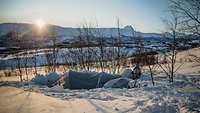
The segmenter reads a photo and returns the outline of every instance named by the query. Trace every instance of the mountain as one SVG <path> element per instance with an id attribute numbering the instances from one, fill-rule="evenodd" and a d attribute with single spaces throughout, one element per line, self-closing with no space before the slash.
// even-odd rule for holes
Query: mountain
<path id="1" fill-rule="evenodd" d="M 34 34 L 37 29 L 35 25 L 34 24 L 18 23 L 2 23 L 4 24 L 0 24 L 0 37 L 7 34 L 8 33 L 12 31 L 19 32 L 23 35 L 34 35 Z M 47 25 L 45 29 L 46 29 L 46 32 L 48 32 L 50 28 L 54 28 L 54 29 L 58 35 L 59 36 L 63 38 L 60 40 L 64 40 L 66 39 L 75 37 L 79 35 L 81 31 L 80 32 L 80 28 L 64 27 L 57 26 L 53 25 Z M 124 28 L 120 28 L 120 32 L 122 36 L 130 37 L 134 35 L 133 34 L 142 36 L 143 37 L 161 37 L 161 34 L 155 33 L 148 33 L 136 32 L 133 28 L 132 26 L 125 26 Z M 117 37 L 118 35 L 118 29 L 116 28 L 89 28 L 93 35 L 97 36 L 112 37 Z M 81 30 L 83 30 L 82 28 Z"/>

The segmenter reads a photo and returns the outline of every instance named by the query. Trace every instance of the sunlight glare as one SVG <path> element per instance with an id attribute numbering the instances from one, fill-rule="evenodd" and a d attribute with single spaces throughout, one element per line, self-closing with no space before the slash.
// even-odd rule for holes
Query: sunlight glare
<path id="1" fill-rule="evenodd" d="M 36 26 L 40 29 L 42 29 L 45 25 L 45 24 L 44 20 L 40 19 L 39 19 L 37 20 L 36 21 Z"/>

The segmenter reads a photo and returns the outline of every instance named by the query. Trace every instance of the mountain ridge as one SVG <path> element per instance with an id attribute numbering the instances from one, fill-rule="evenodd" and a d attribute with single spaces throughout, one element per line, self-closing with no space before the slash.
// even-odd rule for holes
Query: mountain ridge
<path id="1" fill-rule="evenodd" d="M 0 26 L 0 38 L 3 35 L 5 35 L 10 32 L 13 31 L 24 33 L 28 33 L 32 31 L 36 28 L 36 25 L 27 23 L 1 23 Z M 47 26 L 54 27 L 58 35 L 62 36 L 71 37 L 77 36 L 81 33 L 79 33 L 80 28 L 70 27 L 64 27 L 56 25 L 52 25 L 48 24 Z M 120 29 L 120 33 L 125 36 L 133 36 L 133 32 L 136 35 L 144 37 L 161 37 L 161 34 L 157 33 L 146 33 L 135 31 L 133 27 L 129 25 L 126 26 Z M 105 28 L 101 27 L 103 28 L 88 28 L 95 32 L 94 34 L 96 34 L 97 30 L 99 33 L 99 31 L 106 37 L 116 37 L 118 34 L 118 28 L 113 27 L 109 28 Z"/>

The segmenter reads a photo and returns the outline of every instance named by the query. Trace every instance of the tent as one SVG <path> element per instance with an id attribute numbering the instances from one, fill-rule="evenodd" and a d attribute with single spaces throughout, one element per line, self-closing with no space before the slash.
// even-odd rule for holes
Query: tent
<path id="1" fill-rule="evenodd" d="M 47 80 L 47 85 L 50 87 L 54 86 L 56 83 L 61 77 L 60 75 L 54 72 L 52 73 L 50 73 L 46 76 Z"/>
<path id="2" fill-rule="evenodd" d="M 123 77 L 128 78 L 133 78 L 132 70 L 130 69 L 124 69 L 120 75 Z"/>
<path id="3" fill-rule="evenodd" d="M 43 75 L 39 75 L 35 76 L 32 80 L 33 83 L 40 85 L 46 85 L 50 87 L 54 86 L 56 83 L 61 77 L 60 75 L 54 72 L 55 73 L 49 73 L 49 74 L 45 76 Z"/>
<path id="4" fill-rule="evenodd" d="M 36 84 L 41 85 L 46 85 L 47 84 L 47 80 L 46 76 L 42 75 L 38 75 L 34 77 L 31 81 Z"/>
<path id="5" fill-rule="evenodd" d="M 65 80 L 64 88 L 75 89 L 90 89 L 94 88 L 103 87 L 104 84 L 110 80 L 115 79 L 121 77 L 119 76 L 115 76 L 111 74 L 105 73 L 104 72 L 100 73 L 84 72 L 79 72 L 69 71 L 68 76 Z"/>

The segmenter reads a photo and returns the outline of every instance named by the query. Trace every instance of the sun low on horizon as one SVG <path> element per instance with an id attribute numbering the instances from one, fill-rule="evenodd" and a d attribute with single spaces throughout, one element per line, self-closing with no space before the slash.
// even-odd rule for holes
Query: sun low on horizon
<path id="1" fill-rule="evenodd" d="M 94 23 L 98 22 L 99 26 L 104 27 L 116 27 L 116 21 L 118 17 L 123 25 L 123 26 L 132 25 L 137 31 L 146 32 L 154 32 L 159 33 L 164 30 L 165 30 L 162 22 L 160 18 L 164 18 L 163 13 L 168 9 L 167 2 L 169 0 L 89 0 L 86 2 L 82 0 L 58 0 L 60 1 L 54 0 L 0 0 L 0 12 L 1 16 L 0 19 L 0 23 L 31 23 L 37 18 L 45 18 L 45 21 L 52 25 L 58 25 L 64 27 L 79 27 L 79 24 L 82 24 L 85 20 L 89 22 Z M 39 21 L 38 24 L 39 28 L 43 28 L 43 22 Z"/>
<path id="2" fill-rule="evenodd" d="M 43 19 L 38 19 L 35 21 L 35 25 L 36 25 L 38 29 L 43 29 L 45 27 L 46 23 Z"/>

